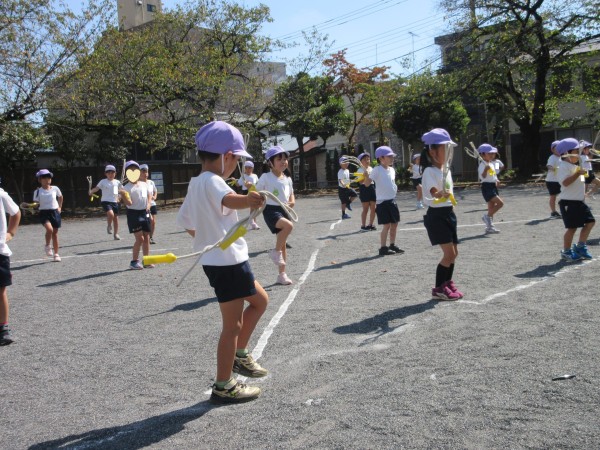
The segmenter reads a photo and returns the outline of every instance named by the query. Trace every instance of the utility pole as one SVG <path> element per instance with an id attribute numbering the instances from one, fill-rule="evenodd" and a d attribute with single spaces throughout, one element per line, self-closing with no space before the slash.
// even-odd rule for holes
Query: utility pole
<path id="1" fill-rule="evenodd" d="M 414 74 L 416 70 L 415 63 L 415 54 L 414 41 L 414 37 L 417 36 L 417 37 L 420 36 L 410 30 L 409 32 L 407 33 L 411 35 L 412 45 L 412 62 L 413 74 Z"/>

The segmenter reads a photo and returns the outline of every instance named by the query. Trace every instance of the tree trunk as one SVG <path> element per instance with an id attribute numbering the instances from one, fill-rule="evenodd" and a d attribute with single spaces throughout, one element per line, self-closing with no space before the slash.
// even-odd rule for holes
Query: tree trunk
<path id="1" fill-rule="evenodd" d="M 306 188 L 305 171 L 305 158 L 303 144 L 303 136 L 296 136 L 296 140 L 298 145 L 299 159 L 299 186 L 300 190 L 304 190 Z"/>
<path id="2" fill-rule="evenodd" d="M 522 136 L 522 141 L 523 149 L 519 158 L 519 166 L 521 175 L 527 178 L 531 177 L 531 175 L 539 171 L 539 159 L 540 137 L 540 128 L 531 125 L 524 127 L 520 127 L 520 131 Z"/>

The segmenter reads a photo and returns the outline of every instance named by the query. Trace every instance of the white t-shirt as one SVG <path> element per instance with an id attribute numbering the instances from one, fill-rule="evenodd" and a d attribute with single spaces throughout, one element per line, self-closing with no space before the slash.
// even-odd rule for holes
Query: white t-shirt
<path id="1" fill-rule="evenodd" d="M 111 181 L 106 178 L 100 181 L 96 186 L 101 190 L 102 194 L 101 198 L 101 202 L 118 202 L 118 194 L 121 183 L 118 179 L 114 179 Z"/>
<path id="2" fill-rule="evenodd" d="M 338 186 L 344 188 L 349 187 L 350 181 L 350 174 L 348 169 L 340 169 L 337 176 L 338 178 Z"/>
<path id="3" fill-rule="evenodd" d="M 154 194 L 157 190 L 155 183 L 150 179 L 147 179 L 146 182 L 147 186 L 148 184 L 148 189 L 149 193 L 152 197 L 155 195 Z M 152 198 L 150 203 L 152 207 L 153 206 L 156 206 L 156 201 Z"/>
<path id="4" fill-rule="evenodd" d="M 48 190 L 41 188 L 39 188 L 34 191 L 33 200 L 35 202 L 39 202 L 39 210 L 54 210 L 60 208 L 57 199 L 58 197 L 62 197 L 62 194 L 60 190 L 57 186 L 51 186 Z"/>
<path id="5" fill-rule="evenodd" d="M 7 225 L 6 214 L 13 216 L 19 211 L 19 207 L 4 190 L 0 187 L 0 254 L 6 256 L 11 256 L 12 253 L 6 242 Z"/>
<path id="6" fill-rule="evenodd" d="M 547 165 L 548 171 L 546 176 L 545 181 L 552 182 L 558 182 L 557 173 L 559 164 L 561 159 L 558 155 L 552 154 L 547 161 Z"/>
<path id="7" fill-rule="evenodd" d="M 257 190 L 262 191 L 267 191 L 272 193 L 280 199 L 284 203 L 288 203 L 290 198 L 293 193 L 293 184 L 291 179 L 283 174 L 278 179 L 272 172 L 262 173 L 256 185 Z M 266 204 L 276 206 L 280 205 L 272 200 L 267 198 Z"/>
<path id="8" fill-rule="evenodd" d="M 376 203 L 378 204 L 387 200 L 395 199 L 397 191 L 397 186 L 395 182 L 395 177 L 396 173 L 394 168 L 390 166 L 386 169 L 380 165 L 374 167 L 369 177 L 376 183 Z"/>
<path id="9" fill-rule="evenodd" d="M 221 177 L 211 172 L 203 172 L 198 176 L 191 179 L 185 199 L 177 215 L 176 221 L 178 225 L 187 230 L 195 230 L 193 245 L 194 251 L 201 251 L 207 246 L 213 245 L 220 240 L 239 219 L 236 211 L 223 206 L 222 201 L 225 196 L 234 192 Z M 246 241 L 242 238 L 238 238 L 234 243 L 224 250 L 217 248 L 202 255 L 200 261 L 201 265 L 224 266 L 235 265 L 248 260 L 248 249 Z"/>
<path id="10" fill-rule="evenodd" d="M 356 172 L 360 174 L 365 173 L 365 169 L 364 167 L 360 167 Z M 373 167 L 369 166 L 366 170 L 370 177 L 371 172 L 372 174 Z M 364 180 L 360 182 L 360 184 L 364 184 Z M 376 184 L 373 182 L 370 184 L 373 186 Z"/>
<path id="11" fill-rule="evenodd" d="M 486 164 L 486 163 L 482 162 L 479 163 L 478 171 L 478 175 L 481 182 L 492 183 L 496 183 L 498 180 L 498 175 L 504 166 L 502 162 L 498 160 L 493 160 L 489 162 L 488 161 L 487 165 L 489 165 L 494 175 L 490 175 L 488 170 L 484 178 L 481 177 L 481 174 Z"/>
<path id="12" fill-rule="evenodd" d="M 148 204 L 149 192 L 147 183 L 140 181 L 139 180 L 136 184 L 128 183 L 122 188 L 128 192 L 129 192 L 132 201 L 132 205 L 126 207 L 129 209 L 136 210 L 148 210 Z"/>
<path id="13" fill-rule="evenodd" d="M 588 170 L 586 171 L 592 170 L 592 163 L 587 155 L 583 155 L 583 153 L 580 157 L 581 165 L 583 169 Z"/>
<path id="14" fill-rule="evenodd" d="M 448 197 L 446 201 L 435 204 L 432 200 L 427 199 L 432 198 L 431 189 L 435 187 L 438 191 L 442 191 L 444 186 L 442 170 L 432 166 L 425 169 L 422 178 L 423 199 L 423 203 L 429 207 L 436 208 L 451 206 L 453 205 Z M 446 192 L 453 193 L 453 182 L 450 169 L 445 182 Z"/>
<path id="15" fill-rule="evenodd" d="M 579 166 L 570 163 L 565 160 L 559 162 L 557 178 L 561 186 L 560 199 L 567 200 L 577 200 L 584 201 L 585 195 L 585 179 L 583 174 L 567 187 L 563 183 L 566 178 L 574 174 L 579 168 Z"/>
<path id="16" fill-rule="evenodd" d="M 411 167 L 411 178 L 414 179 L 418 179 L 422 177 L 420 165 L 416 164 L 412 164 Z"/>
<path id="17" fill-rule="evenodd" d="M 249 175 L 248 175 L 244 173 L 238 180 L 237 184 L 242 187 L 242 191 L 247 191 L 248 188 L 245 185 L 246 182 L 250 182 L 252 185 L 256 185 L 258 181 L 258 177 L 257 175 L 253 173 Z"/>

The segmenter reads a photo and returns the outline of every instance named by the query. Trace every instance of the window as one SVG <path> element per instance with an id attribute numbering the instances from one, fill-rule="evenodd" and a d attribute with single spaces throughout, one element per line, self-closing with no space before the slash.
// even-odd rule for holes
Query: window
<path id="1" fill-rule="evenodd" d="M 153 12 L 153 13 L 157 11 L 157 9 L 156 5 L 148 4 L 147 5 L 147 11 L 149 12 Z"/>

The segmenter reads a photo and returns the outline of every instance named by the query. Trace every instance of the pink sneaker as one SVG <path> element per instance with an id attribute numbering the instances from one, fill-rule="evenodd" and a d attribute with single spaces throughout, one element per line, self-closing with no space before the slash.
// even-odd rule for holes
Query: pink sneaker
<path id="1" fill-rule="evenodd" d="M 459 295 L 460 297 L 458 298 L 463 298 L 464 296 L 464 294 L 460 291 L 458 290 L 456 286 L 452 280 L 451 280 L 447 282 L 446 285 L 452 292 Z"/>
<path id="2" fill-rule="evenodd" d="M 53 250 L 51 246 L 46 244 L 44 248 L 46 256 L 51 257 L 53 256 Z"/>
<path id="3" fill-rule="evenodd" d="M 287 276 L 285 272 L 283 272 L 279 274 L 277 278 L 277 284 L 284 285 L 289 285 L 293 284 L 293 281 Z"/>
<path id="4" fill-rule="evenodd" d="M 269 255 L 275 265 L 279 266 L 282 265 L 286 265 L 286 263 L 284 259 L 281 251 L 278 251 L 274 249 L 269 251 Z"/>
<path id="5" fill-rule="evenodd" d="M 457 300 L 461 298 L 458 294 L 450 290 L 446 283 L 438 287 L 432 289 L 432 297 L 439 300 L 453 301 Z"/>

